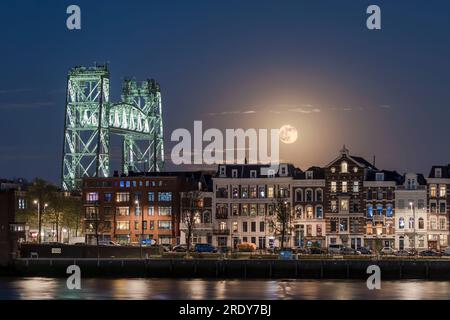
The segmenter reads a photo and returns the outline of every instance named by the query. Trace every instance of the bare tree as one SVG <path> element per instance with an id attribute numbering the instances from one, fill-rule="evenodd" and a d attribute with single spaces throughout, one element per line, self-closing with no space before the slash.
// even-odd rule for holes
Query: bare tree
<path id="1" fill-rule="evenodd" d="M 289 205 L 287 197 L 283 193 L 279 192 L 274 200 L 274 214 L 273 218 L 268 220 L 271 227 L 275 232 L 281 236 L 281 250 L 283 250 L 285 246 L 286 238 L 287 235 L 291 234 L 292 228 L 292 222 L 294 218 L 293 213 Z"/>
<path id="2" fill-rule="evenodd" d="M 194 191 L 187 192 L 184 200 L 185 204 L 183 208 L 183 222 L 185 226 L 185 230 L 187 250 L 187 254 L 189 254 L 191 248 L 191 244 L 196 222 L 196 216 L 202 208 L 201 203 L 201 197 L 202 199 L 201 191 L 196 190 Z"/>

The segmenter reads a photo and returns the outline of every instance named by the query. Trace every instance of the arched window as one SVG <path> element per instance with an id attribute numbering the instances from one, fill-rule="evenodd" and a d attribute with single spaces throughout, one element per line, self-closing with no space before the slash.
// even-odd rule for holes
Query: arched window
<path id="1" fill-rule="evenodd" d="M 424 219 L 423 218 L 419 218 L 419 224 L 418 228 L 420 229 L 424 229 Z"/>
<path id="2" fill-rule="evenodd" d="M 303 190 L 301 189 L 296 189 L 296 201 L 299 202 L 303 202 Z"/>
<path id="3" fill-rule="evenodd" d="M 306 211 L 306 215 L 307 219 L 312 219 L 314 218 L 313 207 L 311 206 L 307 206 Z"/>
<path id="4" fill-rule="evenodd" d="M 316 206 L 316 218 L 318 219 L 322 219 L 323 217 L 323 207 L 321 205 L 317 205 L 319 206 Z"/>
<path id="5" fill-rule="evenodd" d="M 347 173 L 348 171 L 348 163 L 344 161 L 341 163 L 341 173 Z"/>
<path id="6" fill-rule="evenodd" d="M 377 214 L 380 216 L 382 216 L 383 212 L 383 206 L 382 204 L 378 204 L 377 207 Z"/>
<path id="7" fill-rule="evenodd" d="M 399 219 L 399 229 L 404 229 L 405 225 L 404 218 L 402 217 L 400 218 Z"/>
<path id="8" fill-rule="evenodd" d="M 321 189 L 316 189 L 316 201 L 318 202 L 322 202 L 323 200 L 323 190 Z"/>
<path id="9" fill-rule="evenodd" d="M 373 216 L 373 206 L 371 205 L 370 204 L 367 208 L 367 216 L 370 218 L 374 217 Z"/>
<path id="10" fill-rule="evenodd" d="M 393 209 L 392 205 L 388 204 L 390 205 L 387 205 L 386 214 L 387 217 L 392 217 L 393 215 Z"/>
<path id="11" fill-rule="evenodd" d="M 306 201 L 307 202 L 312 202 L 313 200 L 313 190 L 311 189 L 307 189 L 306 192 L 306 197 L 305 195 Z"/>

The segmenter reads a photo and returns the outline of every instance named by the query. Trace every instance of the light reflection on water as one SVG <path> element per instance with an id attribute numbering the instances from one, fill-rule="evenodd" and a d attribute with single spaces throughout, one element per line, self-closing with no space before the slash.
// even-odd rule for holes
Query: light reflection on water
<path id="1" fill-rule="evenodd" d="M 400 299 L 416 299 L 420 300 L 431 299 L 450 299 L 450 283 L 443 281 L 418 281 L 414 280 L 392 281 L 383 281 L 381 290 L 368 291 L 365 281 L 341 280 L 209 280 L 149 279 L 82 279 L 82 290 L 67 290 L 65 279 L 43 278 L 0 278 L 0 299 L 127 299 L 191 299 L 195 300 L 214 299 L 232 299 L 241 300 L 245 299 L 268 300 L 291 299 L 319 299 L 344 300 L 367 299 L 385 299 L 389 300 Z"/>

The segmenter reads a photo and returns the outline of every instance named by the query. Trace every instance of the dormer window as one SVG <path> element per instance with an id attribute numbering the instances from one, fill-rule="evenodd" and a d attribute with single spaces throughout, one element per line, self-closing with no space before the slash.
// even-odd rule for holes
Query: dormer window
<path id="1" fill-rule="evenodd" d="M 220 175 L 223 176 L 225 175 L 225 166 L 221 166 L 219 167 L 220 173 Z"/>
<path id="2" fill-rule="evenodd" d="M 275 171 L 273 169 L 269 169 L 267 172 L 268 177 L 270 178 L 274 178 L 275 176 Z"/>
<path id="3" fill-rule="evenodd" d="M 384 173 L 376 173 L 376 181 L 384 181 Z"/>
<path id="4" fill-rule="evenodd" d="M 440 168 L 435 168 L 435 178 L 442 178 L 442 169 Z"/>
<path id="5" fill-rule="evenodd" d="M 238 170 L 236 169 L 232 169 L 232 178 L 237 178 L 238 176 Z"/>
<path id="6" fill-rule="evenodd" d="M 344 161 L 341 163 L 341 173 L 348 173 L 348 163 Z"/>
<path id="7" fill-rule="evenodd" d="M 331 173 L 335 173 L 336 172 L 336 168 L 334 167 L 331 168 Z"/>
<path id="8" fill-rule="evenodd" d="M 256 178 L 257 176 L 257 171 L 255 170 L 250 170 L 250 178 Z"/>
<path id="9" fill-rule="evenodd" d="M 287 166 L 285 165 L 281 165 L 280 168 L 280 175 L 285 176 L 287 175 Z"/>
<path id="10" fill-rule="evenodd" d="M 313 179 L 313 171 L 307 171 L 306 174 L 306 179 Z"/>
<path id="11" fill-rule="evenodd" d="M 354 173 L 357 173 L 358 171 L 358 167 L 355 166 L 353 169 Z"/>

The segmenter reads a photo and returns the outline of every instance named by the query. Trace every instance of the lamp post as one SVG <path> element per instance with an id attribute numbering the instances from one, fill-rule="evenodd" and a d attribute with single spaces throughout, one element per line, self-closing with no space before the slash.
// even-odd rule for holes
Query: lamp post
<path id="1" fill-rule="evenodd" d="M 413 202 L 409 202 L 410 206 L 413 213 L 413 243 L 414 247 L 413 248 L 415 253 L 416 251 L 416 222 L 415 211 L 415 207 Z"/>
<path id="2" fill-rule="evenodd" d="M 38 242 L 40 245 L 41 241 L 41 218 L 42 214 L 41 211 L 40 200 L 37 199 L 32 202 L 37 205 L 38 217 Z M 46 202 L 44 205 L 44 210 L 48 205 Z"/>

